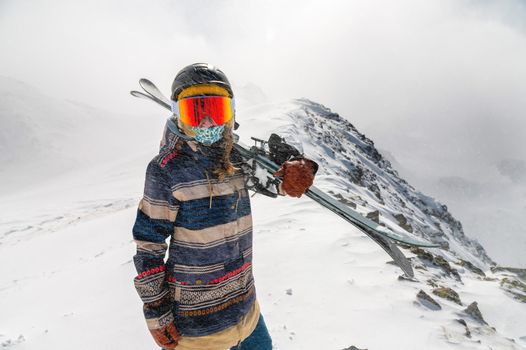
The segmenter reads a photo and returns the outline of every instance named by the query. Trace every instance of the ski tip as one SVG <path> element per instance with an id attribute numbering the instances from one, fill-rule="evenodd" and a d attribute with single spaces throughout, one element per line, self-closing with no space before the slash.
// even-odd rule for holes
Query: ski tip
<path id="1" fill-rule="evenodd" d="M 146 85 L 154 85 L 149 79 L 145 78 L 141 78 L 139 81 L 139 83 L 141 86 Z"/>
<path id="2" fill-rule="evenodd" d="M 135 97 L 142 98 L 148 98 L 144 93 L 137 91 L 134 90 L 130 91 L 130 94 Z"/>
<path id="3" fill-rule="evenodd" d="M 418 282 L 420 282 L 414 276 L 414 274 L 410 275 L 409 275 L 405 273 L 404 274 L 399 276 L 398 279 L 400 281 Z"/>

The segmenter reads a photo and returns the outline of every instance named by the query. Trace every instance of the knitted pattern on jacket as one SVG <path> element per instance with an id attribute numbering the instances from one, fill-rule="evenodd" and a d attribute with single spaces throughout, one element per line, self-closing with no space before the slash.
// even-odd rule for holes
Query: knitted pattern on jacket
<path id="1" fill-rule="evenodd" d="M 138 274 L 134 280 L 137 291 L 144 303 L 144 312 L 149 328 L 159 328 L 175 320 L 176 326 L 183 336 L 201 336 L 218 332 L 236 324 L 250 311 L 256 297 L 252 269 L 252 223 L 250 203 L 243 173 L 238 172 L 219 181 L 213 174 L 220 150 L 210 147 L 196 147 L 185 142 L 179 151 L 174 147 L 179 139 L 166 128 L 159 155 L 149 163 L 146 173 L 144 195 L 140 203 L 133 232 L 137 250 L 134 261 Z M 240 161 L 240 156 L 233 151 L 232 160 L 234 164 Z M 167 248 L 169 253 L 165 264 L 164 259 Z M 169 248 L 165 241 L 169 236 L 170 240 Z"/>

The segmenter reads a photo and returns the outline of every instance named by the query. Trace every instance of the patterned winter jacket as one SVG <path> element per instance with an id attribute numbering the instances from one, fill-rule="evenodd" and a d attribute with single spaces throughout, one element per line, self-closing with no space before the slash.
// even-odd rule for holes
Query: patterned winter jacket
<path id="1" fill-rule="evenodd" d="M 257 322 L 259 314 L 252 272 L 252 223 L 250 202 L 243 173 L 239 172 L 220 181 L 213 174 L 216 156 L 212 147 L 200 147 L 192 142 L 185 142 L 180 150 L 175 148 L 178 138 L 166 127 L 160 153 L 148 164 L 143 198 L 140 203 L 132 233 L 138 249 L 134 261 L 138 274 L 134 280 L 135 286 L 144 304 L 144 312 L 149 329 L 158 328 L 173 321 L 183 337 L 200 337 L 217 334 L 229 334 L 242 339 L 230 339 L 235 344 L 251 333 Z M 232 151 L 232 160 L 234 164 L 242 158 Z M 168 246 L 165 241 L 169 236 L 171 241 Z M 243 329 L 231 330 L 236 325 Z M 168 259 L 163 262 L 168 249 Z"/>

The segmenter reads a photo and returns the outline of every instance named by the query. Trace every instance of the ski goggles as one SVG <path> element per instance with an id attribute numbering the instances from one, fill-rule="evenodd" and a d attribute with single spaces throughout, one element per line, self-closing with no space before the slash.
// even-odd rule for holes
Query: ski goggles
<path id="1" fill-rule="evenodd" d="M 203 121 L 207 119 L 211 122 L 212 126 L 218 126 L 226 124 L 233 119 L 234 113 L 234 102 L 233 98 L 222 96 L 197 96 L 180 99 L 172 102 L 172 111 L 179 119 L 183 123 L 189 126 L 196 127 L 200 126 Z"/>

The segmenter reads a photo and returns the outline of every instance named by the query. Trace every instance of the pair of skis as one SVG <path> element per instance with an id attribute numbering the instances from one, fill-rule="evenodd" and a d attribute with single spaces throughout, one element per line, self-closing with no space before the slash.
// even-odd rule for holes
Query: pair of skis
<path id="1" fill-rule="evenodd" d="M 359 229 L 368 236 L 375 242 L 393 259 L 395 264 L 400 267 L 408 278 L 414 278 L 414 273 L 410 262 L 393 242 L 397 242 L 412 246 L 423 247 L 438 247 L 438 245 L 405 234 L 397 233 L 363 216 L 348 206 L 338 201 L 315 186 L 310 186 L 305 195 L 344 219 Z M 233 147 L 247 160 L 253 159 L 262 167 L 272 174 L 279 169 L 279 165 L 275 163 L 270 159 L 268 151 L 264 148 L 264 142 L 260 142 L 260 145 L 249 147 L 241 143 L 236 136 L 236 142 Z M 138 82 L 145 92 L 135 91 L 130 92 L 133 96 L 150 100 L 171 111 L 171 103 L 152 82 L 146 79 L 142 79 Z M 170 129 L 184 138 L 187 136 L 181 134 L 176 125 L 169 125 Z"/>

